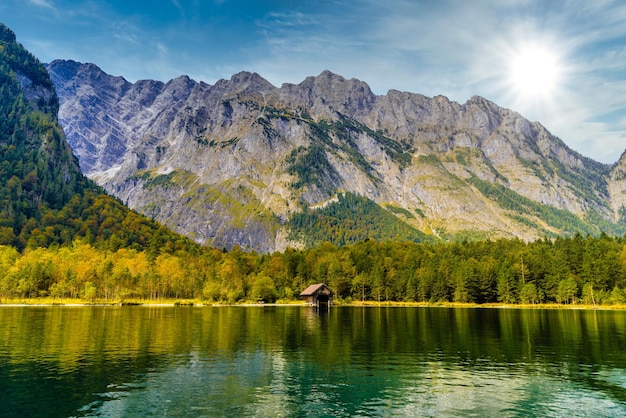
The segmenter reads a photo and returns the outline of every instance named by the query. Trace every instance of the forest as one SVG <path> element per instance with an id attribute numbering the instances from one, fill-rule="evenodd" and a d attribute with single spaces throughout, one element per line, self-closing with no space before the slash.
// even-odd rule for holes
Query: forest
<path id="1" fill-rule="evenodd" d="M 336 202 L 332 202 L 324 207 L 312 210 L 305 205 L 302 212 L 293 214 L 288 221 L 290 239 L 303 242 L 309 247 L 316 247 L 325 242 L 329 242 L 338 246 L 355 243 L 368 239 L 373 239 L 377 241 L 408 241 L 421 242 L 434 240 L 433 239 L 400 219 L 393 212 L 408 218 L 413 216 L 409 211 L 391 206 L 385 209 L 369 199 L 348 192 L 344 194 L 338 193 Z"/>
<path id="2" fill-rule="evenodd" d="M 192 245 L 185 249 L 149 247 L 142 249 L 93 244 L 79 238 L 70 245 L 28 248 L 21 252 L 13 246 L 0 246 L 0 297 L 2 301 L 37 297 L 74 298 L 89 302 L 120 302 L 133 299 L 150 300 L 189 300 L 214 303 L 268 302 L 297 300 L 302 290 L 312 283 L 326 283 L 333 289 L 339 302 L 373 301 L 382 302 L 452 302 L 486 304 L 538 304 L 543 303 L 601 305 L 618 305 L 626 302 L 626 239 L 603 235 L 596 237 L 578 235 L 571 237 L 525 242 L 517 239 L 507 240 L 443 243 L 383 242 L 368 240 L 341 247 L 328 243 L 306 250 L 291 249 L 271 254 L 246 252 L 237 247 L 229 251 Z"/>

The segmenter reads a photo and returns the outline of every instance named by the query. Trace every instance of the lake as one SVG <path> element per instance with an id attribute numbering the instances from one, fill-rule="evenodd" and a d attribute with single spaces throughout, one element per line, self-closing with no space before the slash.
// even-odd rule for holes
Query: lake
<path id="1" fill-rule="evenodd" d="M 626 311 L 413 307 L 334 307 L 325 312 L 302 306 L 216 307 L 59 307 L 0 307 L 0 416 L 104 416 L 108 417 L 163 416 L 205 417 L 224 416 L 464 416 L 591 416 L 595 417 L 626 416 Z"/>

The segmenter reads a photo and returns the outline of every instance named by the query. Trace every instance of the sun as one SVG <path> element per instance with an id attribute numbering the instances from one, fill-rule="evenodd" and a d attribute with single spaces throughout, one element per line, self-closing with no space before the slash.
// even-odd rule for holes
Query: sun
<path id="1" fill-rule="evenodd" d="M 526 45 L 513 52 L 510 59 L 509 78 L 509 83 L 519 98 L 529 100 L 534 100 L 549 99 L 557 90 L 562 77 L 562 69 L 558 54 L 550 50 L 546 47 L 538 45 Z"/>

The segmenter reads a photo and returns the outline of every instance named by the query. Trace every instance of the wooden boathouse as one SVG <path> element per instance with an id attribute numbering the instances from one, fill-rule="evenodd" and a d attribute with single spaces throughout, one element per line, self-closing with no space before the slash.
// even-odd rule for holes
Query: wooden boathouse
<path id="1" fill-rule="evenodd" d="M 321 283 L 312 285 L 306 288 L 300 295 L 309 305 L 316 306 L 325 305 L 329 306 L 333 304 L 333 293 L 331 289 L 325 284 Z"/>

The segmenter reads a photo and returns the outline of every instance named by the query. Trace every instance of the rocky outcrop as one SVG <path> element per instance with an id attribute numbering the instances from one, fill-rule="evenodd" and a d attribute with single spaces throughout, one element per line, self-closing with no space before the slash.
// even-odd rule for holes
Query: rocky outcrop
<path id="1" fill-rule="evenodd" d="M 587 231 L 600 228 L 588 222 L 590 212 L 609 222 L 618 222 L 625 191 L 624 158 L 613 168 L 580 156 L 540 125 L 478 96 L 461 105 L 442 96 L 432 98 L 393 90 L 382 96 L 374 95 L 366 83 L 326 71 L 299 84 L 272 85 L 257 74 L 243 72 L 210 85 L 183 77 L 164 83 L 153 81 L 130 82 L 105 74 L 93 65 L 57 60 L 48 67 L 61 102 L 59 118 L 84 172 L 128 205 L 201 242 L 228 248 L 236 244 L 261 251 L 271 251 L 290 245 L 285 228 L 290 215 L 305 205 L 314 207 L 334 198 L 337 192 L 349 191 L 366 197 L 384 207 L 397 207 L 412 215 L 402 219 L 432 236 L 518 237 L 528 239 L 565 232 L 562 225 L 544 217 L 546 210 L 575 214 Z"/>
<path id="2" fill-rule="evenodd" d="M 618 221 L 626 222 L 626 151 L 621 156 L 619 160 L 614 166 L 611 172 L 608 183 L 608 188 L 611 199 L 611 205 L 614 212 L 616 213 Z"/>

